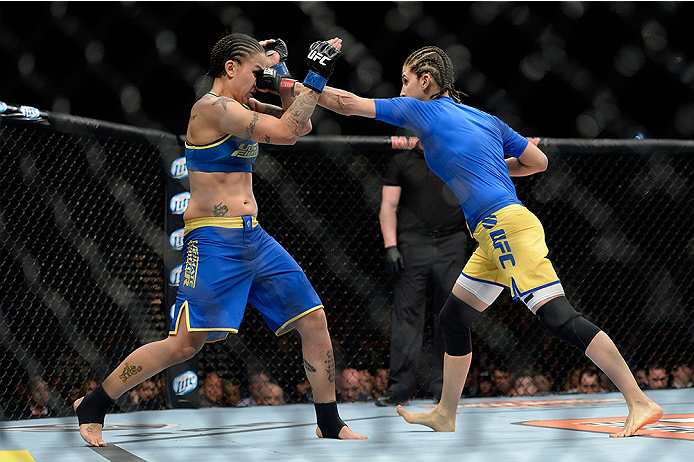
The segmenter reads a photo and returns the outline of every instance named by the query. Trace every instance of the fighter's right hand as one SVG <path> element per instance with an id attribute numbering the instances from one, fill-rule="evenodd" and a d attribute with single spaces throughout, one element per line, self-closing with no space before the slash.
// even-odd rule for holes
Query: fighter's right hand
<path id="1" fill-rule="evenodd" d="M 309 72 L 303 84 L 316 91 L 322 91 L 334 69 L 337 61 L 341 53 L 341 39 L 335 38 L 328 41 L 318 41 L 313 43 L 310 48 L 307 57 L 307 63 L 309 68 Z"/>

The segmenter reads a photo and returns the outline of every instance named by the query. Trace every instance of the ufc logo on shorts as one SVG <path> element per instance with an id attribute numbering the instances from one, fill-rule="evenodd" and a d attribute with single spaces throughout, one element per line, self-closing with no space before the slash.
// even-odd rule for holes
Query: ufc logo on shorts
<path id="1" fill-rule="evenodd" d="M 314 50 L 311 50 L 308 55 L 307 58 L 312 60 L 318 63 L 323 66 L 326 65 L 326 60 L 329 60 L 329 57 L 322 54 Z"/>
<path id="2" fill-rule="evenodd" d="M 506 269 L 505 264 L 509 261 L 511 266 L 515 266 L 515 259 L 511 252 L 510 246 L 507 240 L 504 229 L 498 229 L 498 230 L 490 232 L 490 236 L 492 239 L 493 247 L 499 249 L 503 254 L 499 257 L 499 261 L 503 269 Z"/>

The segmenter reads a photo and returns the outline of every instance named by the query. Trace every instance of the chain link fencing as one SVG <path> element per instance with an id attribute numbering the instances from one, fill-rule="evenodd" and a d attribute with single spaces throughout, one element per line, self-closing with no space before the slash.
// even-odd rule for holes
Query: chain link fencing
<path id="1" fill-rule="evenodd" d="M 180 136 L 46 112 L 31 120 L 11 106 L 0 119 L 0 239 L 5 257 L 0 262 L 3 279 L 0 332 L 0 407 L 3 419 L 72 415 L 71 403 L 88 389 L 90 379 L 100 383 L 135 347 L 168 336 L 171 290 L 175 295 L 175 269 L 182 259 L 169 236 L 171 161 L 184 155 Z M 632 368 L 642 368 L 655 358 L 669 366 L 694 358 L 692 304 L 688 296 L 694 287 L 693 142 L 668 140 L 582 140 L 538 139 L 551 164 L 547 173 L 515 180 L 520 200 L 543 221 L 551 259 L 574 306 L 611 336 Z M 388 368 L 390 319 L 393 281 L 384 270 L 382 240 L 378 219 L 382 176 L 394 151 L 410 145 L 409 137 L 325 137 L 306 137 L 292 147 L 262 147 L 253 175 L 260 224 L 284 246 L 305 271 L 325 305 L 338 369 L 353 368 L 372 373 Z M 485 313 L 482 325 L 473 335 L 473 370 L 464 394 L 477 395 L 478 381 L 493 369 L 507 369 L 513 374 L 545 372 L 550 378 L 550 393 L 564 392 L 573 370 L 591 364 L 576 349 L 551 337 L 525 307 L 505 291 Z M 300 336 L 295 331 L 277 338 L 249 306 L 238 334 L 205 347 L 197 357 L 198 376 L 214 371 L 225 381 L 238 383 L 245 396 L 250 374 L 262 370 L 283 389 L 286 403 L 305 402 Z M 433 329 L 429 312 L 424 334 L 425 347 L 414 397 L 426 397 Z M 126 393 L 118 402 L 118 410 L 132 410 L 134 395 Z M 167 378 L 161 373 L 155 384 L 164 388 Z M 185 186 L 185 179 L 175 178 L 176 184 Z"/>

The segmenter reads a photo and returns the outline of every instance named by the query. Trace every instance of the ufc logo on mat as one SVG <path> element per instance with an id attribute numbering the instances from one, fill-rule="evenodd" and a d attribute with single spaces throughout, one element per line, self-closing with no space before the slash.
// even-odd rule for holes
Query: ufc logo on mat
<path id="1" fill-rule="evenodd" d="M 307 58 L 316 62 L 320 64 L 320 65 L 324 65 L 326 64 L 326 60 L 329 60 L 329 57 L 322 54 L 314 50 L 311 50 L 308 55 Z"/>

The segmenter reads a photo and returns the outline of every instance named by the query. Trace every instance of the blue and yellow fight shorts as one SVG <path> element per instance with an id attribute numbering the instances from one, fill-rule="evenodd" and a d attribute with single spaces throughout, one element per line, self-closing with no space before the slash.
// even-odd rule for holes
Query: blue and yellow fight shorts
<path id="1" fill-rule="evenodd" d="M 174 336 L 177 332 L 179 318 L 185 315 L 189 331 L 208 331 L 207 342 L 222 340 L 230 333 L 237 333 L 248 301 L 260 312 L 268 326 L 279 336 L 293 329 L 292 322 L 313 311 L 323 308 L 321 301 L 301 268 L 283 247 L 263 230 L 254 217 L 244 216 L 231 218 L 205 217 L 186 221 L 184 230 L 183 265 L 170 332 Z"/>
<path id="2" fill-rule="evenodd" d="M 524 206 L 516 204 L 504 207 L 479 222 L 472 236 L 480 243 L 466 264 L 457 283 L 488 305 L 492 303 L 504 288 L 510 289 L 514 300 L 519 298 L 532 310 L 538 302 L 564 293 L 561 283 L 551 263 L 546 257 L 548 253 L 543 227 L 538 218 Z"/>

